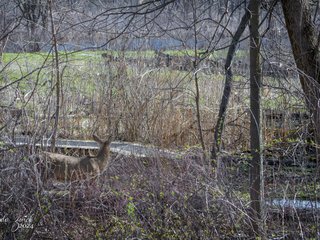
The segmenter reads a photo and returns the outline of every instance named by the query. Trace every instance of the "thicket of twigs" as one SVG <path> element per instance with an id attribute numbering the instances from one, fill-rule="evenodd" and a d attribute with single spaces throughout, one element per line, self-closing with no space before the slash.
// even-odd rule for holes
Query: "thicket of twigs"
<path id="1" fill-rule="evenodd" d="M 204 159 L 199 149 L 193 148 L 176 159 L 126 157 L 121 155 L 113 155 L 110 167 L 96 178 L 64 183 L 60 183 L 50 180 L 42 183 L 35 161 L 27 158 L 28 154 L 25 149 L 16 149 L 9 152 L 2 153 L 0 164 L 1 174 L 0 182 L 1 194 L 1 226 L 0 235 L 4 239 L 125 239 L 245 239 L 249 237 L 251 227 L 248 215 L 248 198 L 241 194 L 247 187 L 248 177 L 247 170 L 244 166 L 248 164 L 247 160 L 226 156 L 224 160 L 229 163 L 222 182 L 217 186 L 215 174 Z M 279 239 L 316 236 L 315 222 L 317 218 L 316 212 L 312 213 L 305 211 L 300 212 L 293 209 L 281 209 L 276 211 L 266 207 L 266 236 L 272 239 Z"/>

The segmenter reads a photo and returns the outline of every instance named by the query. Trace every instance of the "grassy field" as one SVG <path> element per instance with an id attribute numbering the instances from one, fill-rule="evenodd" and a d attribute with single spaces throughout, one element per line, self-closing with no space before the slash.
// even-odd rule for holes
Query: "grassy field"
<path id="1" fill-rule="evenodd" d="M 84 51 L 82 52 L 59 52 L 61 85 L 62 89 L 61 96 L 61 131 L 69 137 L 76 138 L 87 138 L 94 125 L 101 128 L 103 132 L 111 131 L 119 133 L 118 138 L 133 141 L 140 141 L 168 147 L 184 145 L 193 145 L 198 143 L 197 131 L 195 123 L 195 90 L 192 72 L 174 70 L 167 67 L 147 67 L 144 62 L 155 58 L 155 51 L 129 51 L 123 52 L 107 51 Z M 0 84 L 5 85 L 18 80 L 18 82 L 6 90 L 1 104 L 18 108 L 24 108 L 36 115 L 40 115 L 47 109 L 47 114 L 53 114 L 54 104 L 55 72 L 52 64 L 53 56 L 48 53 L 4 53 L 3 58 L 4 70 L 1 76 Z M 229 107 L 228 121 L 234 125 L 227 125 L 225 142 L 225 146 L 247 146 L 247 134 L 243 131 L 248 125 L 248 116 L 246 112 L 249 106 L 248 76 L 244 75 L 235 75 L 234 80 L 234 88 Z M 212 135 L 211 129 L 213 128 L 223 90 L 224 78 L 222 69 L 209 73 L 199 71 L 200 106 L 203 126 L 206 142 L 210 142 Z M 286 92 L 298 92 L 297 84 L 288 78 L 285 86 L 279 84 L 277 79 L 265 77 L 264 81 L 265 87 L 263 91 L 263 108 L 268 109 L 292 109 L 293 112 L 303 107 L 303 100 L 300 94 L 286 94 Z M 111 62 L 102 57 L 102 52 L 116 56 L 124 56 L 126 58 Z M 236 132 L 243 137 L 236 143 L 229 140 L 229 131 L 231 135 Z M 175 56 L 188 54 L 192 56 L 192 51 L 187 52 L 175 51 L 166 51 L 165 53 Z M 213 53 L 211 57 L 219 59 L 227 53 L 223 51 L 218 53 Z M 247 53 L 239 51 L 237 56 L 244 61 Z M 28 129 L 38 128 L 28 121 Z M 77 115 L 77 120 L 69 119 L 69 115 Z M 86 125 L 81 131 L 79 125 Z M 79 129 L 70 132 L 74 127 Z M 177 125 L 182 127 L 177 131 Z M 163 115 L 159 116 L 160 111 Z"/>

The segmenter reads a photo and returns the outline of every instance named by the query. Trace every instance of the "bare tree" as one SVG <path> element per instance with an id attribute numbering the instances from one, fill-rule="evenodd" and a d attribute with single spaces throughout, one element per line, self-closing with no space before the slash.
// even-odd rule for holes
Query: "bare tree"
<path id="1" fill-rule="evenodd" d="M 27 42 L 27 51 L 35 52 L 40 51 L 40 44 L 41 34 L 47 25 L 48 13 L 48 1 L 44 0 L 15 0 L 20 10 L 25 21 L 25 25 L 27 30 L 28 41 L 30 41 L 30 43 Z"/>
<path id="2" fill-rule="evenodd" d="M 253 0 L 249 10 L 251 13 L 250 26 L 249 24 L 250 32 L 250 109 L 251 113 L 250 124 L 250 147 L 251 151 L 250 180 L 251 215 L 253 231 L 253 235 L 261 237 L 263 236 L 263 216 L 262 212 L 263 192 L 263 168 L 262 151 L 261 120 L 260 116 L 261 96 L 260 92 L 261 90 L 261 77 L 260 54 L 260 44 L 259 23 L 261 0 Z"/>
<path id="3" fill-rule="evenodd" d="M 4 2 L 0 3 L 0 64 L 2 61 L 2 54 L 5 48 L 7 42 L 10 35 L 19 25 L 22 19 L 20 15 L 16 15 L 14 11 L 15 11 L 16 5 L 14 2 L 10 1 L 6 2 Z"/>
<path id="4" fill-rule="evenodd" d="M 56 104 L 55 111 L 54 124 L 52 134 L 51 151 L 54 151 L 55 147 L 57 133 L 59 121 L 60 112 L 61 84 L 60 68 L 59 61 L 58 43 L 57 38 L 57 32 L 53 17 L 53 4 L 52 0 L 48 0 L 49 7 L 49 11 L 51 27 L 52 41 L 53 50 L 54 58 L 53 76 L 55 77 L 55 82 L 53 85 L 55 86 L 56 98 Z"/>
<path id="5" fill-rule="evenodd" d="M 226 115 L 226 113 L 230 97 L 232 86 L 233 75 L 232 70 L 232 62 L 237 46 L 242 35 L 245 30 L 250 18 L 251 14 L 249 10 L 252 3 L 252 1 L 250 1 L 248 9 L 246 9 L 245 13 L 242 18 L 237 30 L 232 39 L 232 41 L 228 50 L 227 56 L 225 64 L 225 83 L 222 98 L 220 105 L 219 113 L 217 118 L 217 122 L 214 128 L 214 141 L 211 150 L 211 159 L 217 159 L 217 156 L 220 151 L 221 147 L 222 137 Z"/>
<path id="6" fill-rule="evenodd" d="M 294 57 L 299 73 L 300 82 L 305 95 L 306 104 L 312 116 L 314 125 L 316 149 L 317 153 L 317 162 L 318 172 L 320 172 L 320 96 L 320 31 L 316 27 L 312 19 L 311 5 L 311 1 L 303 0 L 291 1 L 283 0 L 281 1 L 287 29 L 291 44 Z M 316 9 L 315 13 L 317 13 Z"/>

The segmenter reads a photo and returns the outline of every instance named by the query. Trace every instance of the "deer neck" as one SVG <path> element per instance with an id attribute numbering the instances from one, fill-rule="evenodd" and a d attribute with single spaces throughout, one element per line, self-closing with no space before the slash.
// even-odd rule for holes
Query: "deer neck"
<path id="1" fill-rule="evenodd" d="M 109 153 L 108 152 L 108 147 L 107 146 L 100 149 L 96 157 L 101 161 L 106 160 L 106 157 L 107 159 Z"/>

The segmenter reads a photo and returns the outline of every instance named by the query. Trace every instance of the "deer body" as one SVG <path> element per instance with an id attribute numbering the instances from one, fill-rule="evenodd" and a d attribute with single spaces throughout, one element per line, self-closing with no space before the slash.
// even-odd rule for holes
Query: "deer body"
<path id="1" fill-rule="evenodd" d="M 42 156 L 46 162 L 49 166 L 49 170 L 54 174 L 54 178 L 58 180 L 72 180 L 76 179 L 83 178 L 89 175 L 96 175 L 103 171 L 107 166 L 109 162 L 110 148 L 110 140 L 104 141 L 100 140 L 97 136 L 93 135 L 94 140 L 99 143 L 100 147 L 98 153 L 94 156 L 85 156 L 81 158 L 74 157 L 61 154 L 54 153 L 48 152 L 43 152 Z"/>

